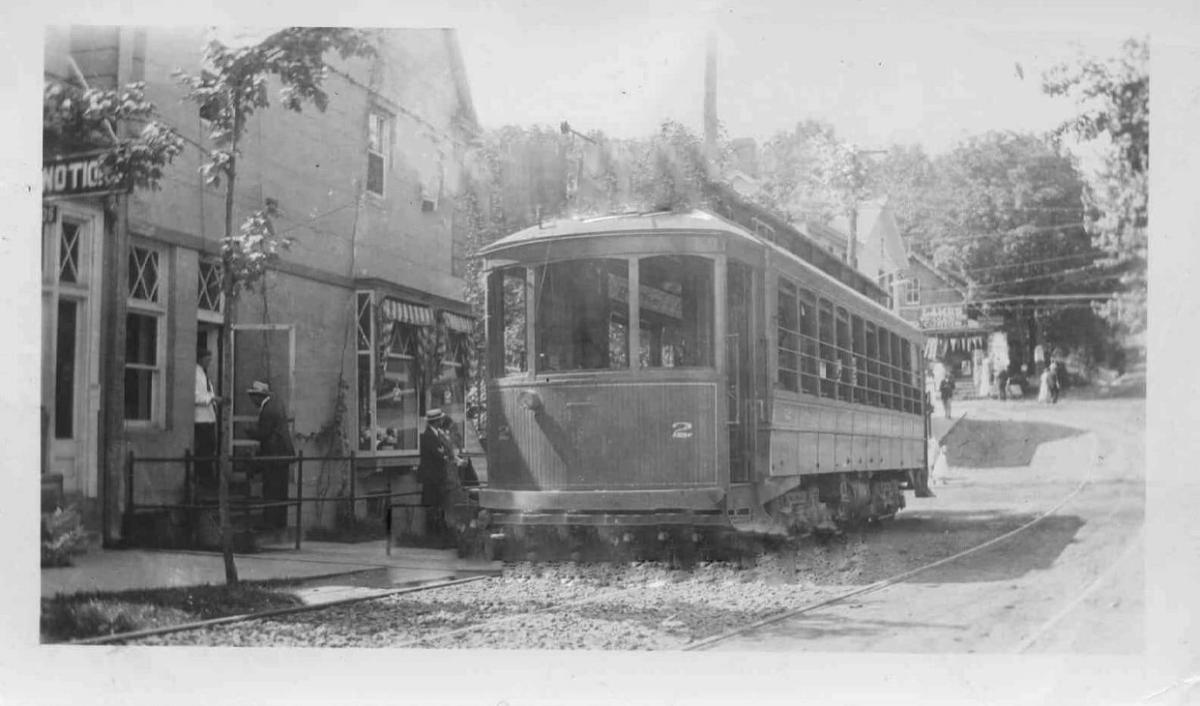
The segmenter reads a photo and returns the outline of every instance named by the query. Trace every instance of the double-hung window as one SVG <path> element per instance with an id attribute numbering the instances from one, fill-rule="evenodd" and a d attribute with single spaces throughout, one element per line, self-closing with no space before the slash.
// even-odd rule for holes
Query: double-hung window
<path id="1" fill-rule="evenodd" d="M 391 125 L 391 117 L 383 112 L 374 110 L 369 113 L 368 136 L 367 181 L 366 187 L 369 192 L 378 196 L 385 196 L 385 177 L 389 156 L 389 145 Z"/>
<path id="2" fill-rule="evenodd" d="M 163 420 L 163 368 L 166 327 L 166 287 L 162 253 L 154 248 L 132 245 L 129 250 L 126 328 L 124 398 L 124 419 L 133 425 L 147 425 L 161 424 Z"/>
<path id="3" fill-rule="evenodd" d="M 920 305 L 920 281 L 915 279 L 909 279 L 904 282 L 904 303 L 907 305 Z"/>

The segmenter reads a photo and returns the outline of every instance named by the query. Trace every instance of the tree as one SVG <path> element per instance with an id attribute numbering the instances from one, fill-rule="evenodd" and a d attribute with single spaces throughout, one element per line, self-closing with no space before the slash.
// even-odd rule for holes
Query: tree
<path id="1" fill-rule="evenodd" d="M 879 194 L 886 195 L 901 235 L 908 248 L 927 256 L 933 253 L 928 244 L 926 224 L 934 217 L 935 212 L 929 195 L 934 193 L 938 177 L 933 161 L 918 144 L 907 146 L 893 145 L 886 156 L 878 160 L 877 187 Z"/>
<path id="2" fill-rule="evenodd" d="M 200 170 L 209 185 L 225 185 L 225 234 L 222 241 L 222 291 L 224 297 L 222 339 L 223 370 L 231 370 L 232 334 L 239 294 L 254 287 L 290 241 L 277 235 L 272 225 L 274 206 L 268 205 L 252 214 L 235 231 L 234 210 L 240 142 L 248 120 L 257 110 L 269 107 L 268 84 L 272 78 L 280 84 L 280 101 L 285 108 L 298 112 L 308 103 L 324 112 L 329 100 L 322 86 L 327 73 L 326 54 L 334 50 L 344 59 L 356 56 L 369 57 L 375 53 L 367 35 L 357 30 L 334 28 L 292 28 L 281 29 L 255 45 L 231 48 L 214 39 L 205 47 L 198 76 L 176 71 L 176 77 L 187 90 L 187 98 L 199 106 L 200 114 L 212 125 L 211 138 L 216 147 L 207 154 Z M 228 585 L 239 582 L 233 558 L 228 489 L 232 467 L 233 415 L 224 414 L 219 479 L 219 512 L 226 579 Z M 227 407 L 232 399 L 232 375 L 225 375 L 222 380 L 220 396 Z"/>
<path id="3" fill-rule="evenodd" d="M 1037 303 L 1033 297 L 1049 294 L 1086 294 L 1104 290 L 1112 276 L 1095 263 L 1103 258 L 1083 228 L 1083 182 L 1071 159 L 1035 136 L 1010 132 L 994 132 L 967 139 L 933 162 L 935 175 L 926 192 L 926 241 L 937 264 L 974 282 L 973 298 L 1026 297 L 1030 299 L 1002 306 L 1011 337 L 1025 342 L 1028 355 L 1038 342 L 1064 348 L 1095 347 L 1097 326 L 1091 311 Z"/>
<path id="4" fill-rule="evenodd" d="M 157 189 L 165 167 L 183 151 L 183 140 L 173 129 L 157 119 L 157 108 L 144 97 L 144 82 L 131 83 L 119 91 L 78 86 L 66 83 L 48 82 L 44 86 L 43 103 L 43 152 L 47 154 L 102 150 L 100 164 L 107 181 L 131 187 Z M 119 137 L 119 129 L 122 124 L 142 126 L 133 137 Z"/>
<path id="5" fill-rule="evenodd" d="M 832 189 L 825 172 L 834 166 L 840 143 L 831 124 L 809 119 L 799 122 L 794 130 L 777 133 L 764 143 L 762 153 L 762 187 L 755 197 L 760 204 L 780 214 L 789 220 L 802 222 L 811 219 L 827 221 L 836 214 L 842 197 Z"/>
<path id="6" fill-rule="evenodd" d="M 1104 314 L 1128 334 L 1141 334 L 1146 328 L 1148 192 L 1149 160 L 1149 106 L 1148 43 L 1144 40 L 1130 39 L 1124 43 L 1120 56 L 1110 60 L 1083 59 L 1073 64 L 1059 64 L 1043 76 L 1043 89 L 1048 95 L 1072 98 L 1080 108 L 1080 113 L 1059 127 L 1056 136 L 1069 135 L 1099 148 L 1103 155 L 1103 165 L 1090 179 L 1085 192 L 1088 231 L 1096 244 L 1108 254 L 1108 262 L 1119 271 L 1122 291 L 1115 304 L 1104 309 Z"/>

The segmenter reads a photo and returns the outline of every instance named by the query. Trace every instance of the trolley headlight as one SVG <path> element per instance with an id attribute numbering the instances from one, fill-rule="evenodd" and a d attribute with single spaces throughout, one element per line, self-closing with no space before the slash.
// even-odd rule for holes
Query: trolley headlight
<path id="1" fill-rule="evenodd" d="M 543 407 L 541 397 L 535 392 L 526 390 L 520 393 L 517 401 L 520 406 L 530 412 L 537 412 Z"/>

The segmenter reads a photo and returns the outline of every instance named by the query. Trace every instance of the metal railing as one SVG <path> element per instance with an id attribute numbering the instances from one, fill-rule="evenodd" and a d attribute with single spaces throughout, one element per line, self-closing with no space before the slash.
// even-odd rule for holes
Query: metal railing
<path id="1" fill-rule="evenodd" d="M 390 556 L 392 545 L 393 511 L 397 508 L 427 507 L 420 503 L 397 503 L 395 499 L 422 495 L 420 490 L 399 492 L 393 492 L 393 473 L 386 473 L 386 492 L 359 495 L 357 482 L 359 457 L 352 451 L 349 455 L 333 456 L 306 456 L 301 452 L 291 456 L 251 456 L 231 458 L 233 469 L 243 466 L 253 467 L 266 462 L 287 462 L 289 494 L 285 501 L 264 501 L 231 500 L 229 507 L 232 512 L 243 515 L 273 507 L 295 507 L 295 547 L 298 551 L 302 547 L 304 503 L 350 502 L 352 522 L 357 522 L 357 506 L 360 501 L 386 501 L 384 521 L 387 537 L 387 551 Z M 213 510 L 219 506 L 216 502 L 197 502 L 196 465 L 200 463 L 218 463 L 224 458 L 219 456 L 203 457 L 193 455 L 188 447 L 182 457 L 137 457 L 132 450 L 128 452 L 125 467 L 125 513 L 132 516 L 141 511 L 176 510 L 194 513 Z M 184 469 L 184 503 L 137 503 L 135 491 L 136 465 L 153 463 L 164 464 L 182 464 Z M 350 465 L 349 484 L 349 496 L 303 496 L 305 462 L 348 461 Z M 291 496 L 293 464 L 295 469 L 295 497 Z M 416 468 L 411 461 L 391 467 Z M 370 457 L 373 466 L 377 462 L 374 457 Z"/>

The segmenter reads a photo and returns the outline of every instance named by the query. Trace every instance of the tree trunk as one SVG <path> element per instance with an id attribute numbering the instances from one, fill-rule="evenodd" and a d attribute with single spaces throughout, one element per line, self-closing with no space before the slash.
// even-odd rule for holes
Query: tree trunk
<path id="1" fill-rule="evenodd" d="M 227 585 L 236 585 L 239 581 L 233 554 L 233 542 L 230 512 L 229 483 L 232 475 L 233 457 L 233 397 L 232 332 L 236 317 L 235 312 L 236 302 L 235 275 L 229 253 L 223 248 L 222 262 L 223 266 L 222 289 L 224 300 L 221 354 L 222 360 L 221 394 L 223 407 L 218 498 L 221 544 Z M 233 237 L 236 175 L 236 159 L 237 137 L 240 131 L 240 119 L 234 106 L 235 114 L 230 160 L 226 171 L 225 230 L 226 242 Z"/>

